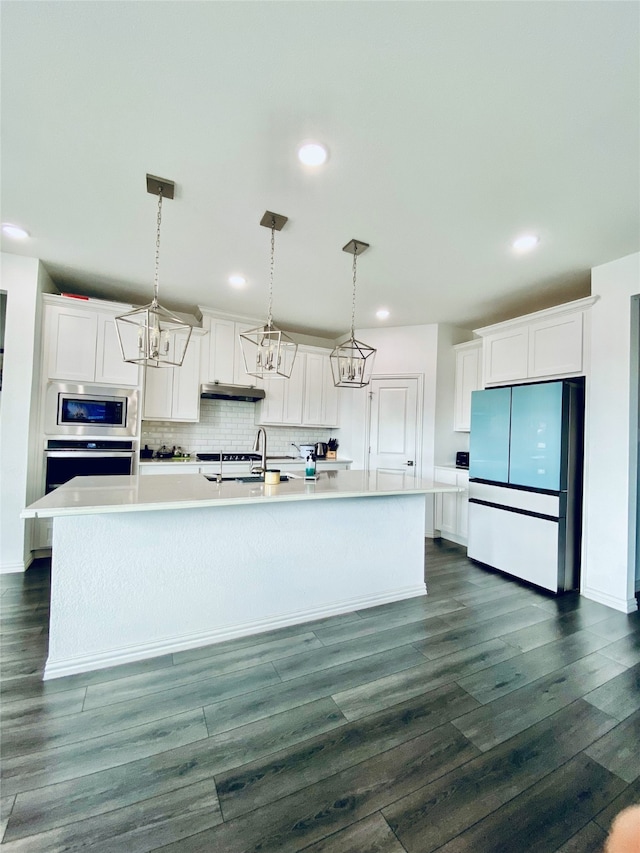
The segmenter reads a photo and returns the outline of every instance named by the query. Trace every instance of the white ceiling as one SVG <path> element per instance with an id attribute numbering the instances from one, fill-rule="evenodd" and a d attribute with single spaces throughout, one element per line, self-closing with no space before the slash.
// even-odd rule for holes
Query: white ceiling
<path id="1" fill-rule="evenodd" d="M 146 172 L 176 181 L 176 200 L 164 202 L 159 300 L 170 309 L 193 312 L 197 304 L 261 318 L 266 314 L 270 234 L 258 222 L 267 208 L 290 218 L 276 238 L 274 318 L 281 327 L 331 337 L 349 329 L 351 309 L 351 258 L 340 250 L 352 237 L 372 244 L 358 262 L 357 327 L 376 326 L 375 309 L 387 306 L 392 326 L 450 321 L 469 328 L 589 294 L 589 269 L 639 249 L 639 11 L 637 2 L 159 2 L 2 2 L 2 219 L 26 226 L 33 239 L 20 245 L 3 237 L 2 250 L 41 258 L 60 289 L 145 304 L 151 297 L 155 248 L 156 199 L 145 191 Z M 297 143 L 310 137 L 327 143 L 331 153 L 327 166 L 311 172 L 295 160 Z M 512 238 L 529 229 L 540 235 L 539 249 L 518 257 L 509 249 Z M 231 289 L 225 279 L 240 270 L 249 281 L 242 291 Z"/>

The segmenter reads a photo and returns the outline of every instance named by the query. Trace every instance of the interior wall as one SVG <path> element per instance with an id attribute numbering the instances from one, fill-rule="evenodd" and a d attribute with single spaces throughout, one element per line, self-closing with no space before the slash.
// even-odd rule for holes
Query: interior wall
<path id="1" fill-rule="evenodd" d="M 631 471 L 631 442 L 637 442 L 637 434 L 632 435 L 631 387 L 632 377 L 631 320 L 632 297 L 640 292 L 640 252 L 592 269 L 592 295 L 599 297 L 591 310 L 591 371 L 586 403 L 585 466 L 582 591 L 585 596 L 625 612 L 631 612 L 637 605 L 634 597 L 636 553 L 635 513 L 630 513 L 631 495 L 636 489 L 637 466 Z"/>
<path id="2" fill-rule="evenodd" d="M 438 328 L 436 324 L 409 327 L 376 328 L 356 330 L 355 336 L 377 350 L 373 372 L 375 376 L 404 375 L 422 374 L 423 378 L 423 402 L 421 448 L 421 464 L 417 475 L 432 480 L 435 449 L 435 431 L 437 384 Z M 367 461 L 367 449 L 364 444 L 364 438 L 367 434 L 368 387 L 360 389 L 349 389 L 342 393 L 341 406 L 340 454 L 353 459 L 352 469 L 364 469 Z M 431 496 L 427 496 L 426 525 L 426 535 L 433 535 L 433 510 Z"/>
<path id="3" fill-rule="evenodd" d="M 40 353 L 40 290 L 48 288 L 50 280 L 37 260 L 2 252 L 0 259 L 3 288 L 7 293 L 3 387 L 0 405 L 0 469 L 2 473 L 0 485 L 0 572 L 20 572 L 26 569 L 32 559 L 27 540 L 25 521 L 20 518 L 20 513 L 31 498 L 31 474 L 36 452 L 36 440 L 32 426 L 32 417 L 38 396 Z"/>
<path id="4" fill-rule="evenodd" d="M 438 324 L 438 330 L 435 438 L 434 456 L 436 465 L 455 465 L 455 456 L 457 451 L 468 451 L 469 443 L 469 432 L 454 432 L 455 384 L 456 354 L 453 345 L 471 340 L 473 336 L 473 332 L 448 324 Z"/>

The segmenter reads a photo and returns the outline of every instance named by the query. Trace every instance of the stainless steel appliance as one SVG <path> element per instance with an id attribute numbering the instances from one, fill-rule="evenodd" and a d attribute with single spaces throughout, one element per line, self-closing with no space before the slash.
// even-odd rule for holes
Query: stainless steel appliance
<path id="1" fill-rule="evenodd" d="M 317 442 L 314 446 L 314 455 L 318 458 L 322 458 L 326 457 L 326 454 L 328 449 L 328 445 L 323 442 Z"/>
<path id="2" fill-rule="evenodd" d="M 49 436 L 65 435 L 72 436 L 89 436 L 99 438 L 103 436 L 120 437 L 136 435 L 138 415 L 138 389 L 126 389 L 95 385 L 50 382 L 47 388 L 45 406 L 45 434 Z"/>
<path id="3" fill-rule="evenodd" d="M 81 476 L 128 475 L 133 472 L 135 453 L 134 442 L 129 440 L 79 440 L 69 438 L 65 439 L 51 439 L 47 441 L 45 451 L 45 492 L 49 493 L 74 477 Z"/>

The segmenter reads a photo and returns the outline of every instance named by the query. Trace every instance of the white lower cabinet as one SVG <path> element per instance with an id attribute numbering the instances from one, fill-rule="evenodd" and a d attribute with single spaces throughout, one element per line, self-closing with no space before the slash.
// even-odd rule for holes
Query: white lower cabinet
<path id="1" fill-rule="evenodd" d="M 468 487 L 469 477 L 467 471 L 442 466 L 434 468 L 434 480 L 443 484 L 456 486 L 465 490 L 461 492 L 436 494 L 434 504 L 435 517 L 434 522 L 434 529 L 440 532 L 442 537 L 466 546 L 468 531 Z"/>
<path id="2" fill-rule="evenodd" d="M 145 377 L 143 420 L 154 420 L 190 422 L 199 420 L 200 394 L 200 350 L 202 333 L 194 329 L 191 335 L 182 366 L 173 368 L 146 368 Z"/>

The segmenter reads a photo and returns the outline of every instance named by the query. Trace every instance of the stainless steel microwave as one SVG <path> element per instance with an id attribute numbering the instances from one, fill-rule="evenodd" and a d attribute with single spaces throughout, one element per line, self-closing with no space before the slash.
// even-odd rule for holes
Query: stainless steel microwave
<path id="1" fill-rule="evenodd" d="M 134 389 L 111 388 L 106 386 L 63 383 L 48 383 L 45 406 L 45 433 L 52 436 L 59 435 L 92 436 L 135 436 L 137 431 L 138 411 L 138 391 Z"/>

